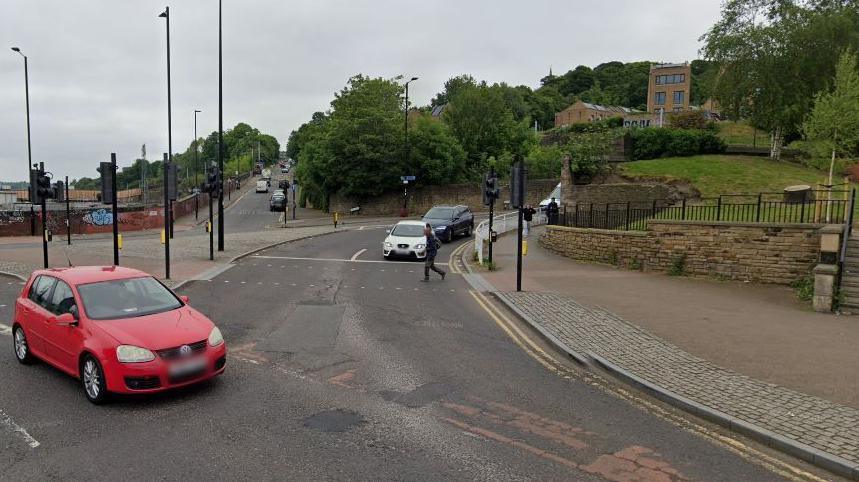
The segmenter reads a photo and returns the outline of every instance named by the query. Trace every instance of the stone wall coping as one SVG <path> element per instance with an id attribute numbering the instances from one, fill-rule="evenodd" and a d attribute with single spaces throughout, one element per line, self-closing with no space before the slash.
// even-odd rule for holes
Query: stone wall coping
<path id="1" fill-rule="evenodd" d="M 839 224 L 828 224 L 823 226 L 819 231 L 823 234 L 841 234 L 843 231 L 843 225 Z"/>
<path id="2" fill-rule="evenodd" d="M 588 228 L 577 228 L 554 225 L 546 226 L 549 231 L 553 230 L 570 232 L 581 233 L 589 233 L 610 235 L 619 236 L 647 237 L 651 234 L 646 231 L 636 231 L 630 230 L 630 231 Z"/>
<path id="3" fill-rule="evenodd" d="M 838 272 L 838 265 L 830 264 L 825 264 L 821 263 L 816 265 L 813 269 L 813 274 L 823 274 L 836 275 Z"/>
<path id="4" fill-rule="evenodd" d="M 702 226 L 716 226 L 739 227 L 766 228 L 793 228 L 814 230 L 818 230 L 829 225 L 824 224 L 798 223 L 758 223 L 748 222 L 712 221 L 688 220 L 683 221 L 677 220 L 649 220 L 647 225 L 679 225 Z"/>

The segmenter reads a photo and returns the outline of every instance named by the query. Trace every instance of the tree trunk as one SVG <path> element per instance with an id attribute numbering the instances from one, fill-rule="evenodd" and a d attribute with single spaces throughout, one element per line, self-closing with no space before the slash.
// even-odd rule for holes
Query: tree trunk
<path id="1" fill-rule="evenodd" d="M 774 130 L 771 135 L 771 149 L 770 158 L 774 160 L 780 160 L 781 151 L 782 149 L 783 139 L 782 130 L 781 126 L 777 126 Z"/>

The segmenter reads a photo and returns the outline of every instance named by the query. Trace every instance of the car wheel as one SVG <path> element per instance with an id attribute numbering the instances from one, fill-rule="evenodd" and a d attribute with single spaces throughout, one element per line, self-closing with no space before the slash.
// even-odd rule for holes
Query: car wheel
<path id="1" fill-rule="evenodd" d="M 86 355 L 81 362 L 80 372 L 80 376 L 85 395 L 90 402 L 97 405 L 104 403 L 107 399 L 108 395 L 104 373 L 102 367 L 94 357 L 90 355 Z"/>
<path id="2" fill-rule="evenodd" d="M 15 355 L 18 362 L 25 365 L 33 363 L 35 360 L 29 349 L 29 345 L 22 327 L 16 325 L 13 329 L 13 346 Z"/>

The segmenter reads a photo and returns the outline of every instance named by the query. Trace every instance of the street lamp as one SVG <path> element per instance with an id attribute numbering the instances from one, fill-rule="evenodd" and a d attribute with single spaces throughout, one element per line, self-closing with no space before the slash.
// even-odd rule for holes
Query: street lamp
<path id="1" fill-rule="evenodd" d="M 170 48 L 170 26 L 169 7 L 165 7 L 165 11 L 157 16 L 166 20 L 167 75 L 168 119 L 168 152 L 165 158 L 164 181 L 164 188 L 165 244 L 165 278 L 170 279 L 169 245 L 169 241 L 172 237 L 173 225 L 171 199 L 170 201 L 169 190 L 168 173 L 172 166 L 172 113 L 171 90 L 171 71 Z"/>
<path id="2" fill-rule="evenodd" d="M 413 77 L 405 83 L 405 97 L 404 120 L 404 138 L 405 164 L 406 168 L 410 168 L 410 147 L 408 139 L 408 124 L 409 102 L 408 98 L 409 94 L 409 84 L 414 81 L 418 80 L 418 77 Z M 407 183 L 404 195 L 403 215 L 406 215 L 408 209 L 407 205 L 408 201 L 407 188 Z"/>
<path id="3" fill-rule="evenodd" d="M 218 224 L 218 251 L 224 251 L 224 217 L 223 194 L 224 151 L 223 138 L 223 92 L 222 59 L 222 0 L 219 0 L 219 28 L 218 32 L 219 36 L 219 104 L 218 123 L 219 127 L 218 136 L 218 167 L 219 171 Z"/>
<path id="4" fill-rule="evenodd" d="M 28 156 L 28 165 L 25 179 L 30 179 L 30 171 L 33 164 L 32 159 L 30 125 L 29 93 L 28 70 L 28 57 L 22 53 L 19 47 L 12 47 L 11 50 L 16 52 L 24 58 L 25 74 L 25 87 L 26 109 L 27 134 Z M 32 199 L 30 199 L 31 209 L 31 235 L 35 235 L 35 214 Z"/>

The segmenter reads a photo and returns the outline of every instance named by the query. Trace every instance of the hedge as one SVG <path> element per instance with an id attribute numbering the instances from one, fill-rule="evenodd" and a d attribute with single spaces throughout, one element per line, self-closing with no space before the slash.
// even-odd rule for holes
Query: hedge
<path id="1" fill-rule="evenodd" d="M 725 152 L 726 144 L 714 132 L 707 130 L 664 128 L 644 128 L 631 130 L 633 145 L 633 160 L 639 160 L 654 159 L 664 157 L 682 157 L 703 154 L 716 154 Z"/>

